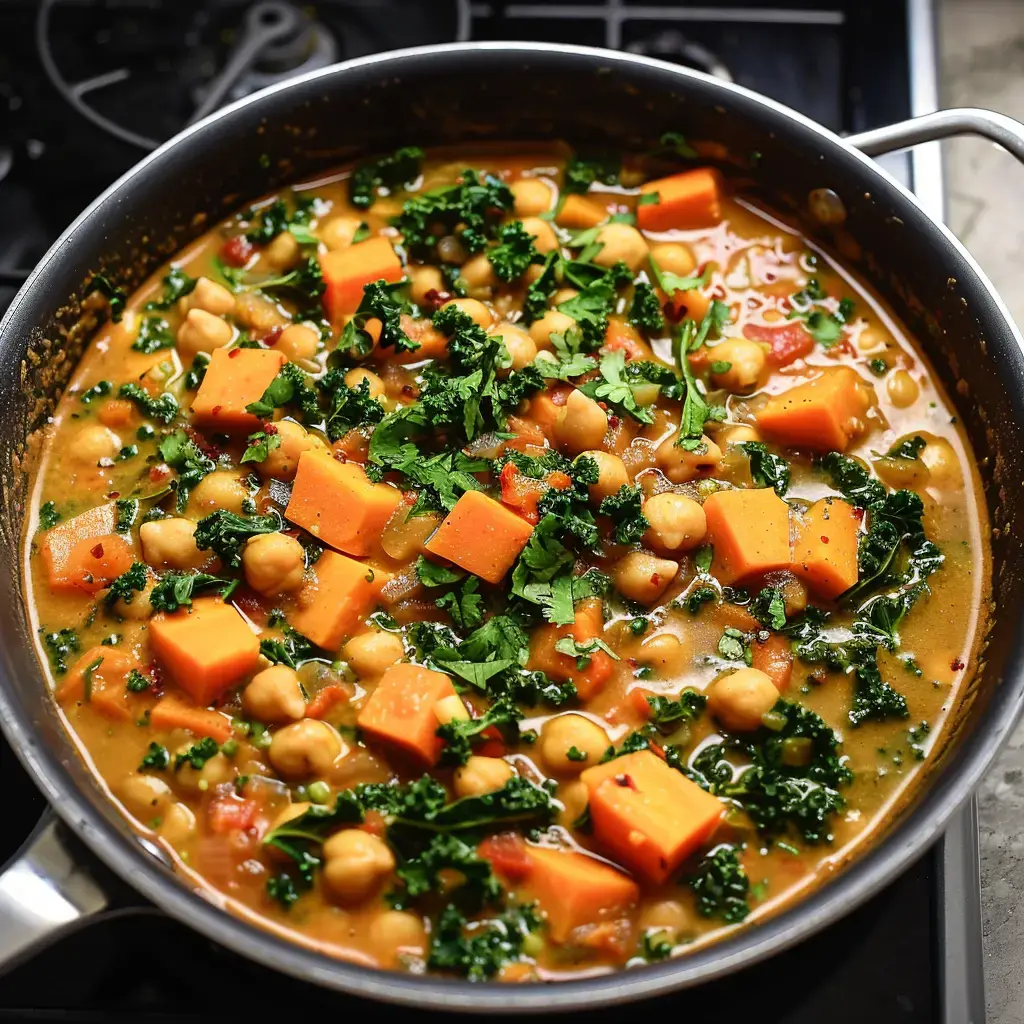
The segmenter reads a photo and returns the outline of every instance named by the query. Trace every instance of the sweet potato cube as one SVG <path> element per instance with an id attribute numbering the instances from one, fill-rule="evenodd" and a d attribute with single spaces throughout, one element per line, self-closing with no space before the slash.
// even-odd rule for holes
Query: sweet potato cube
<path id="1" fill-rule="evenodd" d="M 818 501 L 808 510 L 805 521 L 794 547 L 792 570 L 805 580 L 810 588 L 823 598 L 834 600 L 858 581 L 858 547 L 860 522 L 852 506 L 839 498 L 827 497 Z"/>
<path id="2" fill-rule="evenodd" d="M 721 181 L 717 172 L 709 168 L 700 168 L 645 183 L 641 188 L 641 196 L 636 209 L 637 225 L 641 230 L 659 232 L 674 229 L 691 230 L 714 227 L 721 221 Z M 656 196 L 656 200 L 643 201 L 645 196 Z"/>
<path id="3" fill-rule="evenodd" d="M 401 280 L 403 273 L 403 267 L 389 240 L 383 237 L 374 237 L 345 248 L 325 253 L 320 256 L 320 263 L 326 287 L 323 298 L 324 307 L 329 319 L 336 322 L 346 315 L 354 313 L 362 301 L 364 285 L 382 279 L 390 283 Z"/>
<path id="4" fill-rule="evenodd" d="M 687 858 L 710 838 L 725 809 L 720 801 L 664 762 L 650 750 L 642 750 L 585 770 L 580 777 L 588 789 L 590 814 L 595 839 L 617 860 L 635 873 L 656 884 L 664 882 Z"/>
<path id="5" fill-rule="evenodd" d="M 863 417 L 869 406 L 867 386 L 851 367 L 838 367 L 826 370 L 817 377 L 770 398 L 757 415 L 757 427 L 769 438 L 783 444 L 803 447 L 820 451 L 845 451 L 852 437 L 863 430 Z"/>
<path id="6" fill-rule="evenodd" d="M 305 529 L 322 542 L 351 555 L 365 556 L 379 539 L 381 532 L 402 499 L 402 493 L 387 484 L 370 482 L 363 468 L 353 463 L 339 462 L 326 452 L 307 451 L 301 454 L 288 506 L 285 511 L 286 518 Z"/>
<path id="7" fill-rule="evenodd" d="M 344 639 L 354 633 L 378 600 L 381 582 L 374 571 L 365 564 L 333 551 L 325 551 L 312 567 L 312 578 L 308 579 L 296 598 L 296 609 L 290 616 L 291 625 L 318 646 L 331 651 L 337 650 Z"/>
<path id="8" fill-rule="evenodd" d="M 397 663 L 386 671 L 358 715 L 358 726 L 371 738 L 404 752 L 421 765 L 430 767 L 438 762 L 444 741 L 436 733 L 442 723 L 435 710 L 437 703 L 445 698 L 457 695 L 450 676 L 408 663 Z"/>
<path id="9" fill-rule="evenodd" d="M 478 491 L 466 491 L 425 546 L 426 550 L 437 557 L 447 560 L 493 584 L 499 583 L 517 559 L 532 534 L 532 525 L 496 501 Z"/>
<path id="10" fill-rule="evenodd" d="M 268 349 L 221 349 L 213 352 L 205 375 L 192 405 L 193 418 L 197 426 L 232 434 L 248 433 L 259 429 L 260 421 L 258 417 L 245 411 L 248 405 L 260 400 L 287 360 L 284 353 Z"/>
<path id="11" fill-rule="evenodd" d="M 709 496 L 703 505 L 707 523 L 707 540 L 714 548 L 712 572 L 723 584 L 730 584 L 777 569 L 788 568 L 791 557 L 788 506 L 771 488 L 718 491 Z"/>
<path id="12" fill-rule="evenodd" d="M 118 517 L 115 503 L 111 502 L 96 507 L 54 527 L 44 534 L 40 542 L 42 560 L 47 572 L 49 586 L 52 591 L 82 590 L 92 594 L 107 586 L 119 575 L 131 568 L 134 558 L 132 546 L 126 538 L 114 532 Z"/>
<path id="13" fill-rule="evenodd" d="M 169 695 L 160 699 L 150 712 L 150 724 L 155 731 L 170 731 L 176 729 L 187 729 L 197 736 L 211 737 L 219 743 L 224 743 L 231 737 L 232 731 L 230 719 L 222 712 L 191 706 L 175 696 Z"/>
<path id="14" fill-rule="evenodd" d="M 240 613 L 232 606 L 214 598 L 201 598 L 193 602 L 191 611 L 181 610 L 170 614 L 160 613 L 149 622 L 149 634 L 153 652 L 174 683 L 189 696 L 196 705 L 205 708 L 232 686 L 259 667 L 259 640 Z"/>
<path id="15" fill-rule="evenodd" d="M 531 869 L 524 886 L 538 901 L 547 921 L 549 934 L 555 943 L 567 942 L 576 928 L 622 917 L 639 900 L 639 888 L 631 878 L 599 860 L 581 853 L 530 846 L 526 849 Z"/>
<path id="16" fill-rule="evenodd" d="M 138 667 L 136 660 L 127 654 L 109 646 L 98 645 L 85 652 L 70 669 L 67 676 L 55 693 L 57 699 L 62 705 L 71 702 L 88 703 L 106 717 L 115 720 L 130 720 L 133 716 L 129 700 L 129 692 L 126 687 L 126 676 L 131 669 Z"/>
<path id="17" fill-rule="evenodd" d="M 556 217 L 556 221 L 560 226 L 574 230 L 587 229 L 597 226 L 607 219 L 609 211 L 598 202 L 580 195 L 570 193 L 565 196 Z"/>
<path id="18" fill-rule="evenodd" d="M 532 630 L 528 666 L 531 670 L 542 670 L 557 682 L 573 681 L 581 700 L 588 701 L 602 690 L 612 675 L 614 665 L 613 660 L 606 652 L 599 650 L 590 655 L 590 663 L 583 669 L 579 668 L 576 659 L 557 650 L 554 645 L 562 638 L 571 637 L 581 644 L 603 636 L 604 623 L 600 599 L 589 599 L 580 603 L 575 611 L 575 622 L 570 625 L 542 625 Z"/>

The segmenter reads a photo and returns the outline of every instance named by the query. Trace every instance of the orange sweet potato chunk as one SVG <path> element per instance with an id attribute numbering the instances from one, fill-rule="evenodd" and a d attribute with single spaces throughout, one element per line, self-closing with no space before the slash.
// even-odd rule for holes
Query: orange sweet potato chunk
<path id="1" fill-rule="evenodd" d="M 245 410 L 248 405 L 259 400 L 287 361 L 284 353 L 268 349 L 220 349 L 212 353 L 209 365 L 192 406 L 195 425 L 227 433 L 247 433 L 259 429 L 260 419 Z"/>
<path id="2" fill-rule="evenodd" d="M 704 504 L 707 526 L 707 540 L 714 548 L 712 572 L 723 584 L 731 584 L 776 569 L 789 568 L 791 556 L 788 506 L 771 488 L 718 491 L 709 496 Z"/>
<path id="3" fill-rule="evenodd" d="M 709 168 L 700 168 L 645 183 L 641 188 L 641 200 L 636 209 L 637 226 L 644 231 L 690 230 L 713 227 L 721 221 L 721 186 L 719 173 Z M 657 201 L 643 202 L 643 196 L 657 195 Z"/>
<path id="4" fill-rule="evenodd" d="M 576 230 L 592 228 L 602 223 L 608 216 L 608 210 L 592 199 L 576 194 L 570 194 L 565 196 L 557 215 L 557 222 L 560 226 Z"/>
<path id="5" fill-rule="evenodd" d="M 378 599 L 381 581 L 373 570 L 365 564 L 333 551 L 325 551 L 313 566 L 312 574 L 296 597 L 296 609 L 290 616 L 291 625 L 318 646 L 331 651 L 337 650 L 345 638 L 351 635 L 374 607 Z"/>
<path id="6" fill-rule="evenodd" d="M 525 887 L 538 901 L 547 921 L 550 936 L 555 943 L 567 942 L 577 928 L 624 916 L 639 900 L 639 888 L 631 878 L 599 860 L 581 853 L 530 846 L 526 849 L 530 867 Z"/>
<path id="7" fill-rule="evenodd" d="M 864 428 L 862 419 L 869 406 L 867 385 L 852 368 L 843 366 L 826 370 L 817 377 L 770 398 L 757 415 L 757 426 L 767 437 L 780 443 L 822 451 L 845 451 L 851 439 Z"/>
<path id="8" fill-rule="evenodd" d="M 364 285 L 382 279 L 392 284 L 403 277 L 402 263 L 387 238 L 374 237 L 345 248 L 325 253 L 320 256 L 320 263 L 326 287 L 323 298 L 324 308 L 330 320 L 339 321 L 343 316 L 354 313 L 362 301 Z"/>
<path id="9" fill-rule="evenodd" d="M 656 884 L 663 883 L 684 861 L 710 838 L 725 809 L 719 800 L 669 766 L 650 750 L 642 750 L 587 769 L 580 777 L 588 789 L 590 814 L 595 839 L 612 857 L 637 874 Z"/>
<path id="10" fill-rule="evenodd" d="M 365 556 L 378 541 L 381 532 L 402 499 L 402 493 L 386 484 L 370 482 L 363 468 L 353 463 L 338 462 L 328 453 L 307 450 L 300 455 L 296 476 L 285 515 L 290 521 L 304 528 L 319 540 L 350 555 Z"/>
<path id="11" fill-rule="evenodd" d="M 181 610 L 170 614 L 160 613 L 149 622 L 149 635 L 153 652 L 174 683 L 189 696 L 196 705 L 206 708 L 229 688 L 259 668 L 259 639 L 234 607 L 215 598 L 201 598 L 194 601 L 191 611 Z"/>
<path id="12" fill-rule="evenodd" d="M 410 663 L 397 663 L 387 670 L 357 716 L 358 727 L 370 738 L 401 750 L 423 766 L 432 766 L 438 762 L 444 741 L 436 734 L 441 722 L 435 711 L 435 705 L 444 698 L 457 694 L 449 676 Z"/>
<path id="13" fill-rule="evenodd" d="M 461 496 L 452 510 L 426 545 L 426 550 L 437 557 L 451 562 L 493 584 L 499 583 L 517 559 L 532 534 L 532 525 L 496 501 L 478 491 L 468 491 Z"/>
<path id="14" fill-rule="evenodd" d="M 112 502 L 96 507 L 52 528 L 43 535 L 40 542 L 40 549 L 50 588 L 54 591 L 82 590 L 92 594 L 107 586 L 119 575 L 131 568 L 134 558 L 132 546 L 126 538 L 114 532 L 117 519 L 116 504 Z"/>
<path id="15" fill-rule="evenodd" d="M 834 600 L 858 581 L 858 546 L 860 521 L 851 505 L 838 498 L 826 497 L 818 501 L 808 510 L 804 525 L 794 546 L 792 570 L 805 580 L 810 588 L 823 598 Z"/>
<path id="16" fill-rule="evenodd" d="M 588 701 L 600 692 L 611 677 L 614 665 L 613 659 L 605 652 L 599 650 L 590 655 L 590 662 L 583 670 L 579 669 L 575 658 L 556 650 L 555 645 L 562 638 L 571 637 L 581 644 L 603 636 L 604 622 L 600 599 L 588 599 L 579 604 L 575 612 L 575 622 L 571 625 L 542 625 L 532 630 L 528 666 L 531 670 L 542 670 L 557 682 L 573 681 L 581 700 Z"/>
<path id="17" fill-rule="evenodd" d="M 175 696 L 168 695 L 160 699 L 150 712 L 150 724 L 155 731 L 169 731 L 175 729 L 186 729 L 198 736 L 208 736 L 220 743 L 224 743 L 231 737 L 232 729 L 229 718 L 222 712 L 191 706 Z"/>
<path id="18" fill-rule="evenodd" d="M 70 669 L 66 678 L 56 692 L 55 696 L 62 705 L 70 702 L 89 703 L 99 712 L 110 719 L 126 721 L 132 719 L 133 715 L 126 686 L 126 678 L 129 671 L 138 667 L 137 662 L 129 655 L 109 646 L 98 645 L 85 652 Z"/>

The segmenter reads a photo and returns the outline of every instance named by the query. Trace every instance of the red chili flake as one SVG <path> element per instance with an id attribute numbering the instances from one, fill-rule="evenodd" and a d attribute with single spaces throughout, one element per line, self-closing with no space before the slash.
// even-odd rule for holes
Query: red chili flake
<path id="1" fill-rule="evenodd" d="M 254 248 L 251 242 L 242 234 L 226 241 L 221 247 L 219 254 L 224 263 L 232 267 L 241 268 L 247 264 L 252 255 Z"/>
<path id="2" fill-rule="evenodd" d="M 408 491 L 403 494 L 403 501 L 410 505 L 414 505 L 418 499 L 418 493 L 414 491 Z"/>
<path id="3" fill-rule="evenodd" d="M 660 581 L 660 575 L 657 573 L 653 573 L 650 578 L 651 584 L 657 586 Z"/>
<path id="4" fill-rule="evenodd" d="M 120 491 L 112 491 L 107 493 L 106 498 L 109 500 L 114 500 L 120 497 Z"/>
<path id="5" fill-rule="evenodd" d="M 620 417 L 613 415 L 608 418 L 608 423 L 611 428 L 617 428 L 620 422 Z"/>
<path id="6" fill-rule="evenodd" d="M 215 461 L 219 458 L 221 452 L 219 448 L 208 441 L 203 434 L 191 426 L 187 425 L 183 429 L 190 440 L 193 441 L 203 454 Z"/>
<path id="7" fill-rule="evenodd" d="M 437 310 L 446 303 L 452 300 L 453 296 L 451 293 L 435 289 L 430 289 L 424 296 L 424 305 L 433 310 Z"/>
<path id="8" fill-rule="evenodd" d="M 90 549 L 90 554 L 95 558 L 99 558 L 103 557 L 104 551 L 102 543 L 99 543 Z"/>
<path id="9" fill-rule="evenodd" d="M 632 790 L 637 790 L 637 786 L 630 776 L 626 774 L 615 775 L 614 780 L 619 787 L 634 789 Z"/>
<path id="10" fill-rule="evenodd" d="M 342 463 L 347 463 L 348 459 L 347 454 L 339 448 L 332 449 L 333 459 Z"/>
<path id="11" fill-rule="evenodd" d="M 608 407 L 607 403 L 602 401 L 597 403 L 600 408 L 604 411 L 607 411 Z"/>
<path id="12" fill-rule="evenodd" d="M 235 358 L 240 355 L 242 350 L 239 348 L 235 348 L 230 350 L 228 354 L 228 358 Z"/>
<path id="13" fill-rule="evenodd" d="M 221 413 L 222 409 L 222 405 L 215 405 L 211 411 L 211 415 L 217 416 Z"/>
<path id="14" fill-rule="evenodd" d="M 279 341 L 285 327 L 279 325 L 273 328 L 265 335 L 260 340 L 269 347 L 274 347 Z"/>
<path id="15" fill-rule="evenodd" d="M 853 515 L 855 519 L 859 522 L 863 521 L 865 514 L 865 509 L 861 507 L 854 507 L 853 511 Z"/>
<path id="16" fill-rule="evenodd" d="M 156 483 L 162 482 L 170 476 L 171 472 L 170 468 L 165 464 L 161 463 L 150 468 L 149 475 L 151 482 Z"/>
<path id="17" fill-rule="evenodd" d="M 278 428 L 272 421 L 263 421 L 262 426 L 263 432 L 268 435 L 274 435 L 278 433 Z"/>
<path id="18" fill-rule="evenodd" d="M 959 671 L 965 668 L 965 663 L 958 657 L 952 661 L 950 666 L 953 671 Z"/>
<path id="19" fill-rule="evenodd" d="M 632 668 L 637 668 L 639 664 L 636 658 L 632 658 L 627 659 L 627 664 Z"/>
<path id="20" fill-rule="evenodd" d="M 820 540 L 822 544 L 826 544 L 827 545 L 830 541 L 829 542 L 829 537 L 825 535 L 821 535 Z"/>

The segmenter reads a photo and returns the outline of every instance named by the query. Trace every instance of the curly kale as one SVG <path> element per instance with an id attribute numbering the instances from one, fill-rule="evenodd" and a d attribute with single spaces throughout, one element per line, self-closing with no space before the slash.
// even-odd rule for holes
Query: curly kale
<path id="1" fill-rule="evenodd" d="M 281 369 L 259 400 L 248 404 L 245 411 L 264 420 L 272 418 L 275 409 L 287 406 L 296 408 L 304 422 L 318 422 L 321 417 L 318 397 L 310 376 L 294 363 L 288 362 Z"/>
<path id="2" fill-rule="evenodd" d="M 246 542 L 255 535 L 278 532 L 283 524 L 278 514 L 244 516 L 222 509 L 218 509 L 197 522 L 194 537 L 196 547 L 200 550 L 213 550 L 229 567 L 238 568 L 241 564 L 241 551 Z"/>
<path id="3" fill-rule="evenodd" d="M 384 406 L 371 395 L 368 379 L 361 379 L 355 387 L 347 385 L 344 379 L 346 371 L 336 368 L 328 371 L 318 383 L 321 392 L 330 398 L 326 419 L 326 431 L 330 441 L 336 441 L 352 429 L 375 425 L 384 418 Z"/>
<path id="4" fill-rule="evenodd" d="M 632 544 L 640 541 L 650 524 L 642 512 L 643 496 L 639 486 L 623 484 L 616 494 L 605 497 L 600 504 L 600 513 L 609 517 L 614 525 L 614 537 L 619 544 Z"/>
<path id="5" fill-rule="evenodd" d="M 180 608 L 191 606 L 193 594 L 199 591 L 215 591 L 225 600 L 237 587 L 240 581 L 226 579 L 199 572 L 169 572 L 164 575 L 153 588 L 150 597 L 150 602 L 154 611 L 174 612 Z"/>
<path id="6" fill-rule="evenodd" d="M 130 568 L 111 582 L 105 600 L 105 604 L 112 605 L 118 600 L 122 600 L 126 604 L 130 604 L 133 600 L 136 593 L 144 590 L 148 581 L 148 570 L 145 563 L 135 562 Z"/>
<path id="7" fill-rule="evenodd" d="M 450 971 L 473 981 L 479 981 L 494 977 L 508 963 L 513 962 L 521 957 L 525 938 L 540 926 L 540 920 L 529 906 L 513 906 L 496 917 L 474 923 L 468 929 L 466 917 L 455 905 L 448 905 L 439 917 L 432 935 L 428 961 L 428 967 L 441 971 Z"/>
<path id="8" fill-rule="evenodd" d="M 404 282 L 390 284 L 383 278 L 366 284 L 363 289 L 363 296 L 354 315 L 347 323 L 342 333 L 340 347 L 361 355 L 369 354 L 375 342 L 365 328 L 369 320 L 376 320 L 381 326 L 378 344 L 381 348 L 391 348 L 397 353 L 414 351 L 420 347 L 420 343 L 410 338 L 402 326 L 402 316 L 411 312 L 412 307 L 399 293 L 405 286 Z"/>
<path id="9" fill-rule="evenodd" d="M 534 244 L 535 236 L 526 231 L 521 221 L 514 221 L 501 226 L 498 232 L 498 245 L 488 250 L 487 255 L 496 276 L 500 281 L 508 283 L 521 277 L 531 264 L 543 262 L 544 258 L 538 251 Z"/>
<path id="10" fill-rule="evenodd" d="M 424 153 L 420 147 L 408 146 L 397 149 L 394 153 L 357 165 L 349 179 L 349 197 L 352 204 L 360 209 L 369 209 L 376 201 L 378 189 L 395 190 L 409 185 L 419 177 Z"/>
<path id="11" fill-rule="evenodd" d="M 159 455 L 169 467 L 177 471 L 179 475 L 175 484 L 176 496 L 176 508 L 179 513 L 184 511 L 191 491 L 207 474 L 215 470 L 215 464 L 184 431 L 180 430 L 167 435 L 158 446 Z"/>
<path id="12" fill-rule="evenodd" d="M 751 477 L 756 485 L 763 488 L 772 487 L 780 497 L 784 497 L 789 486 L 790 478 L 790 467 L 785 459 L 770 452 L 765 444 L 758 442 L 743 442 L 738 445 L 749 456 Z"/>
<path id="13" fill-rule="evenodd" d="M 695 894 L 698 913 L 707 918 L 715 917 L 727 923 L 734 924 L 743 921 L 750 912 L 749 898 L 750 892 L 750 882 L 739 859 L 740 848 L 724 843 L 711 851 L 685 880 Z"/>
<path id="14" fill-rule="evenodd" d="M 636 283 L 632 302 L 628 315 L 628 322 L 634 326 L 650 334 L 658 334 L 664 331 L 665 321 L 657 295 L 651 285 L 646 282 Z"/>

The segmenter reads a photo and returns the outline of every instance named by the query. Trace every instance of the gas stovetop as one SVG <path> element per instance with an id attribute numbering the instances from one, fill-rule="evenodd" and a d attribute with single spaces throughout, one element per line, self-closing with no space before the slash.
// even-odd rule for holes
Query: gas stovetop
<path id="1" fill-rule="evenodd" d="M 561 0 L 515 3 L 474 0 L 330 0 L 293 6 L 277 0 L 9 0 L 0 6 L 0 25 L 7 43 L 0 57 L 0 310 L 66 224 L 107 185 L 155 146 L 203 113 L 273 82 L 344 59 L 393 48 L 456 40 L 523 40 L 607 46 L 685 64 L 770 95 L 841 133 L 859 131 L 924 112 L 937 104 L 930 0 L 721 0 L 703 5 L 657 0 Z M 719 1022 L 748 1017 L 770 1024 L 930 1022 L 962 1024 L 984 1020 L 976 820 L 970 807 L 935 848 L 879 896 L 814 939 L 742 974 L 642 1008 Z M 101 921 L 65 938 L 0 980 L 0 1019 L 83 1021 L 115 1016 L 136 1022 L 164 1019 L 225 1020 L 232 1005 L 259 1003 L 262 1012 L 381 1012 L 380 1008 L 261 971 L 154 912 L 142 910 Z M 43 813 L 43 800 L 0 740 L 0 777 L 4 782 L 6 828 L 0 831 L 0 862 L 12 854 Z M 886 159 L 887 169 L 916 190 L 934 216 L 942 215 L 942 169 L 934 146 Z M 640 1010 L 590 1014 L 595 1020 L 634 1020 Z M 213 985 L 229 999 L 210 999 Z"/>

